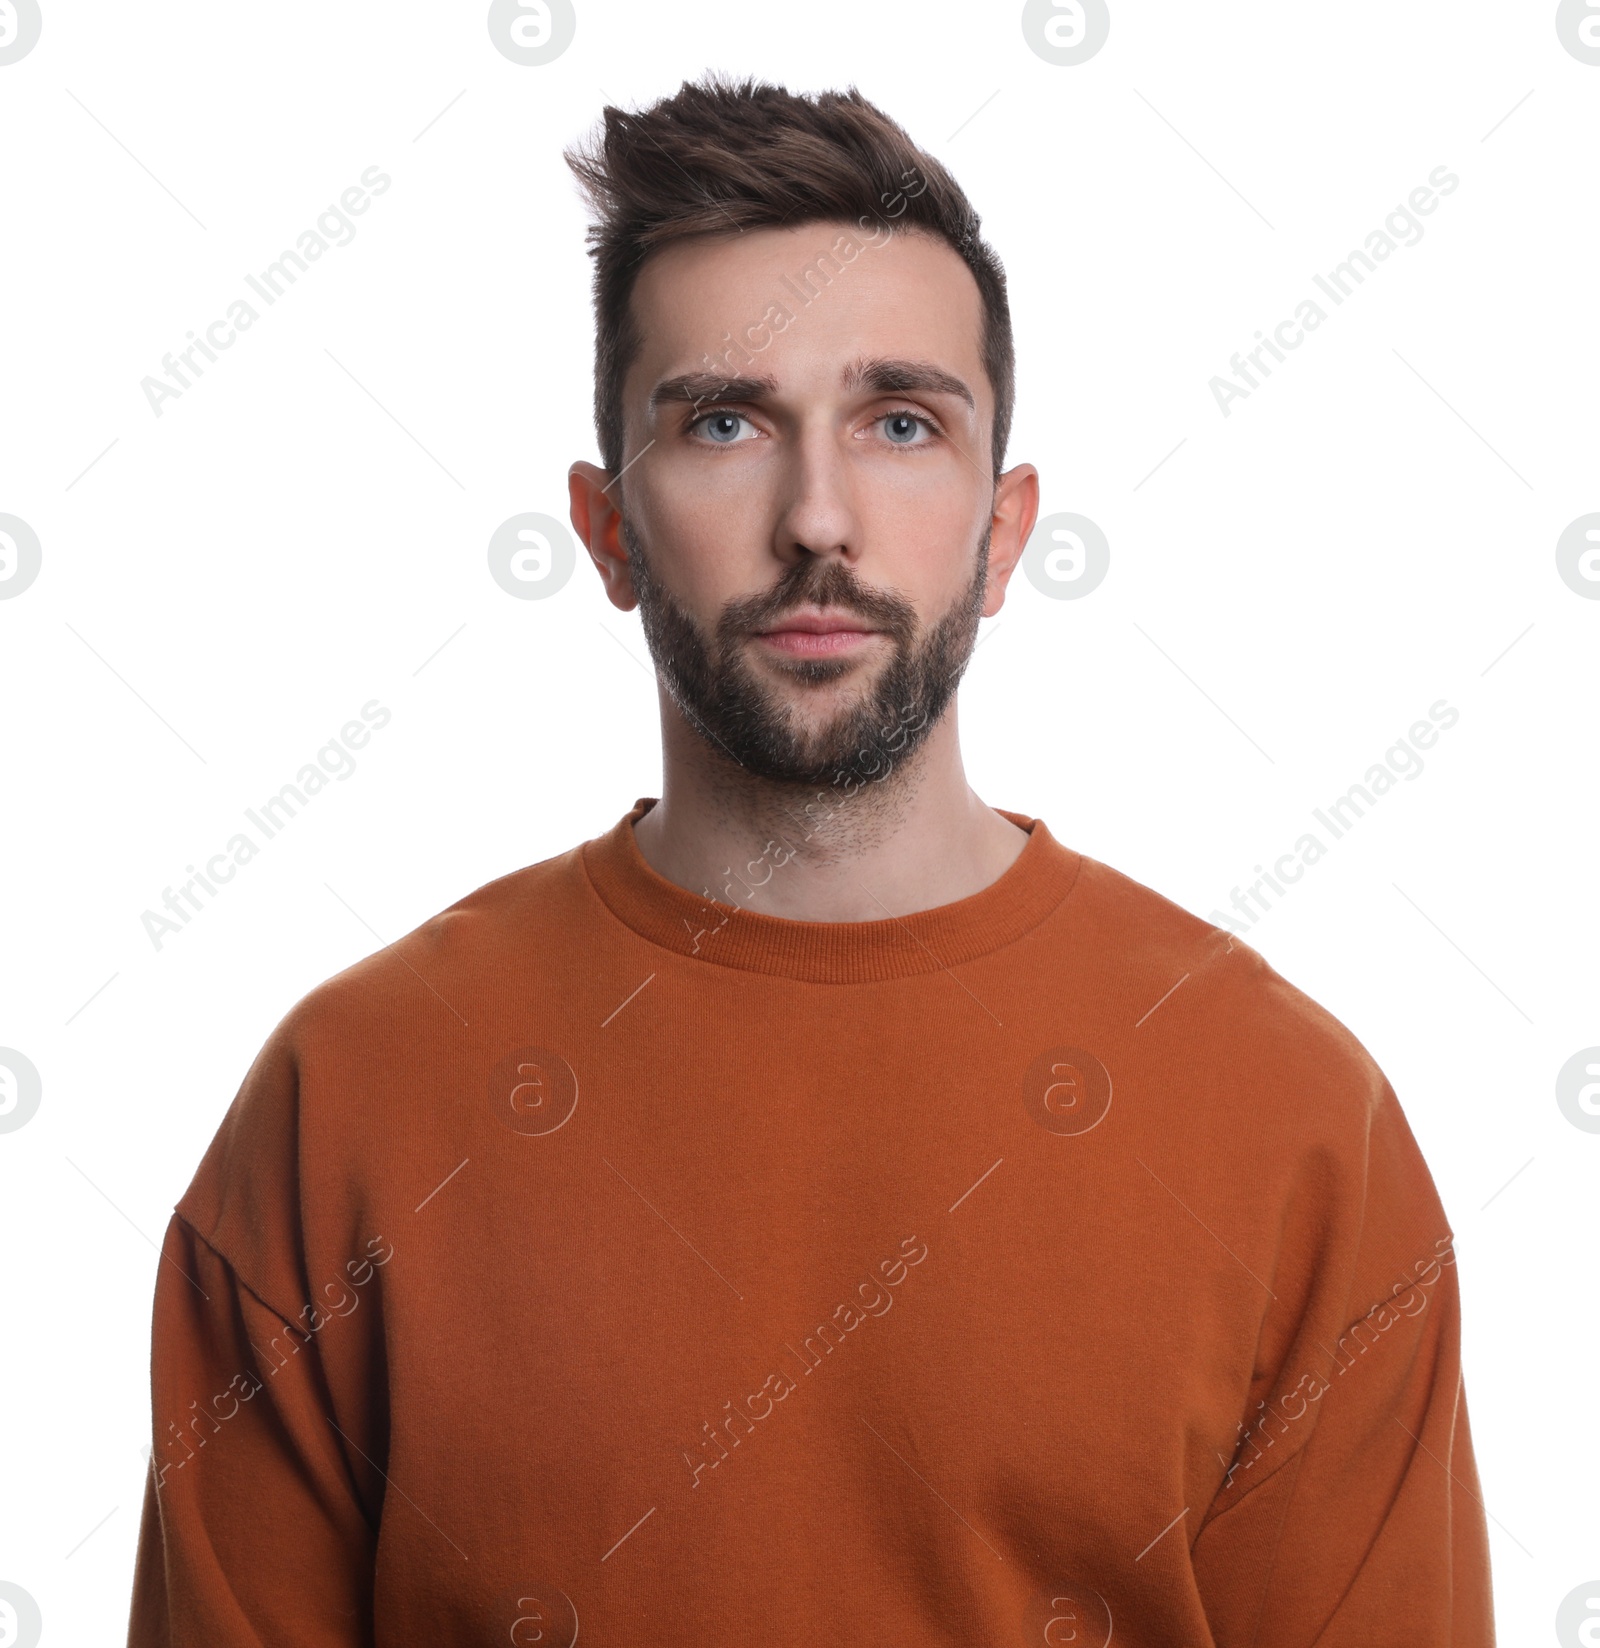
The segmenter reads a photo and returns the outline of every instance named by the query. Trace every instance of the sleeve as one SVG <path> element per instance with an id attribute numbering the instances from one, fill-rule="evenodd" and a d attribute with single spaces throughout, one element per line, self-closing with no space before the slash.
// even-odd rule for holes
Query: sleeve
<path id="1" fill-rule="evenodd" d="M 264 1303 L 181 1214 L 173 1215 L 165 1236 L 155 1291 L 152 1342 L 153 1447 L 136 1554 L 128 1648 L 258 1648 L 293 1643 L 299 1648 L 352 1648 L 373 1643 L 371 1594 L 377 1519 L 364 1508 L 355 1472 L 363 1455 L 338 1426 L 317 1340 Z"/>
<path id="2" fill-rule="evenodd" d="M 1357 1239 L 1348 1273 L 1321 1277 L 1294 1306 L 1298 1318 L 1286 1332 L 1287 1352 L 1265 1373 L 1242 1423 L 1235 1457 L 1199 1528 L 1190 1556 L 1218 1648 L 1492 1648 L 1494 1638 L 1486 1517 L 1471 1443 L 1460 1354 L 1460 1297 L 1453 1245 L 1431 1178 L 1390 1088 L 1380 1077 L 1381 1095 L 1371 1126 Z"/>

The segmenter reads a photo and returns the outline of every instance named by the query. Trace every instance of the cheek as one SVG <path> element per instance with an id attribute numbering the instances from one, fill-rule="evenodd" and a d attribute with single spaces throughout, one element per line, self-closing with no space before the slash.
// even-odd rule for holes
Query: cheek
<path id="1" fill-rule="evenodd" d="M 958 602 L 964 603 L 977 575 L 977 546 L 981 541 L 987 518 L 971 521 L 969 501 L 940 516 L 915 519 L 904 516 L 875 536 L 862 568 L 867 581 L 898 591 L 912 602 L 924 629 L 948 615 Z"/>
<path id="2" fill-rule="evenodd" d="M 891 566 L 932 593 L 964 587 L 971 572 L 972 557 L 988 522 L 988 514 L 970 486 L 955 482 L 897 479 L 876 489 L 864 502 L 862 520 L 868 557 L 883 568 L 879 581 L 896 582 Z"/>
<path id="3" fill-rule="evenodd" d="M 988 494 L 964 456 L 947 452 L 919 460 L 908 457 L 863 465 L 858 482 L 859 506 L 875 520 L 913 524 L 924 530 L 934 525 L 949 539 L 970 539 L 974 529 L 981 531 Z"/>
<path id="4" fill-rule="evenodd" d="M 678 600 L 698 615 L 717 612 L 731 594 L 751 588 L 751 564 L 757 562 L 771 535 L 758 505 L 746 496 L 727 496 L 699 485 L 656 484 L 647 491 L 640 489 L 628 500 L 628 516 L 642 538 L 653 567 Z"/>

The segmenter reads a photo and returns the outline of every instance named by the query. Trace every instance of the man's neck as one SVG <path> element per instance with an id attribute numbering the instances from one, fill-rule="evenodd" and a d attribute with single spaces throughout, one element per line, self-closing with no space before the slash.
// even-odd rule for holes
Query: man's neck
<path id="1" fill-rule="evenodd" d="M 914 754 L 886 776 L 863 784 L 797 789 L 760 780 L 715 759 L 672 710 L 665 718 L 663 796 L 635 826 L 635 837 L 646 862 L 665 878 L 701 896 L 784 919 L 839 922 L 887 919 L 957 901 L 983 890 L 1001 876 L 1022 850 L 1028 835 L 980 800 L 965 780 L 953 705 Z"/>

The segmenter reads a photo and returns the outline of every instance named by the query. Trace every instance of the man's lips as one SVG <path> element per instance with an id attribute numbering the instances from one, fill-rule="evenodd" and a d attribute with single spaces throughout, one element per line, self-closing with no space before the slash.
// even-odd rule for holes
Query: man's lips
<path id="1" fill-rule="evenodd" d="M 810 633 L 826 633 L 838 631 L 848 631 L 860 633 L 877 633 L 861 620 L 847 613 L 831 614 L 824 612 L 803 612 L 786 616 L 759 633 L 769 634 L 790 631 L 800 631 Z"/>
<path id="2" fill-rule="evenodd" d="M 766 630 L 757 632 L 757 639 L 774 648 L 795 655 L 839 654 L 867 644 L 878 632 L 848 614 L 802 613 L 788 616 Z"/>

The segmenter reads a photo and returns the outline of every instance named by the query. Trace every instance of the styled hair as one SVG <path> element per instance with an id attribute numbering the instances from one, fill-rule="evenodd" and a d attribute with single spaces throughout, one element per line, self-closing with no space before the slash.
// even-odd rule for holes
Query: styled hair
<path id="1" fill-rule="evenodd" d="M 640 270 L 651 253 L 691 236 L 837 220 L 883 222 L 892 214 L 894 228 L 916 228 L 940 237 L 961 257 L 975 278 L 984 308 L 980 350 L 996 403 L 991 449 L 995 476 L 1002 469 L 1014 404 L 1014 347 L 1003 266 L 979 233 L 980 217 L 946 168 L 914 144 L 904 129 L 853 88 L 804 96 L 753 78 L 726 80 L 714 73 L 637 113 L 607 105 L 594 135 L 564 152 L 595 217 L 587 233 L 594 264 L 595 350 L 595 426 L 604 467 L 615 476 L 623 466 L 622 384 L 643 343 L 629 301 Z"/>

